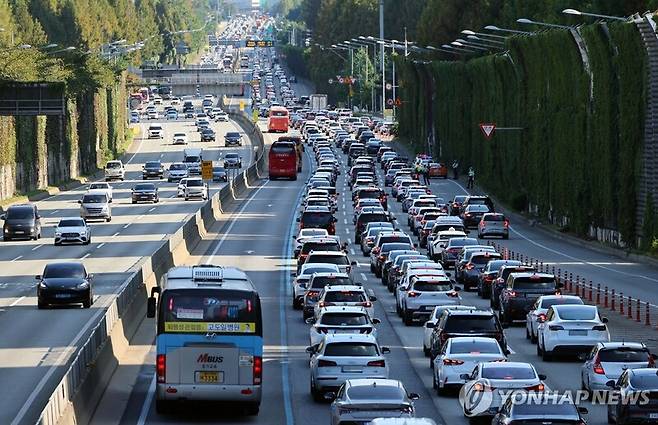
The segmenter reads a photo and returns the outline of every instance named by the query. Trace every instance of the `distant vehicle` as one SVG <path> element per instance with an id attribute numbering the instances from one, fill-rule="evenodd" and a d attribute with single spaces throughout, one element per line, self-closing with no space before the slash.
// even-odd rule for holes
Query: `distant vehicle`
<path id="1" fill-rule="evenodd" d="M 183 161 L 187 166 L 189 175 L 197 175 L 201 173 L 201 163 L 203 159 L 202 156 L 202 150 L 197 148 L 188 148 L 183 151 L 184 158 Z"/>
<path id="2" fill-rule="evenodd" d="M 114 180 L 115 179 L 124 181 L 125 177 L 125 168 L 121 160 L 112 160 L 107 162 L 105 168 L 104 172 L 106 181 Z"/>
<path id="3" fill-rule="evenodd" d="M 164 138 L 164 131 L 163 127 L 159 124 L 151 124 L 148 129 L 148 137 L 149 139 L 153 138 L 157 138 L 161 139 Z"/>
<path id="4" fill-rule="evenodd" d="M 224 154 L 224 168 L 242 168 L 242 160 L 241 156 L 237 153 L 231 152 Z"/>
<path id="5" fill-rule="evenodd" d="M 37 206 L 33 204 L 17 204 L 9 207 L 6 212 L 0 218 L 4 221 L 3 228 L 3 235 L 4 241 L 9 241 L 18 238 L 23 238 L 36 240 L 41 237 L 41 218 L 39 214 Z"/>
<path id="6" fill-rule="evenodd" d="M 111 185 L 109 183 L 105 182 L 93 182 L 88 186 L 88 190 L 96 190 L 105 191 L 108 195 L 110 204 L 113 200 L 113 189 Z"/>
<path id="7" fill-rule="evenodd" d="M 310 102 L 310 106 L 311 110 L 316 111 L 318 111 L 326 109 L 328 104 L 327 99 L 327 94 L 312 94 L 309 98 Z"/>
<path id="8" fill-rule="evenodd" d="M 162 178 L 164 173 L 164 167 L 160 161 L 148 161 L 144 164 L 142 173 L 143 179 L 147 179 L 153 177 L 158 178 Z"/>
<path id="9" fill-rule="evenodd" d="M 172 163 L 169 168 L 167 172 L 167 182 L 179 181 L 181 179 L 188 177 L 188 169 L 186 164 L 181 162 Z"/>
<path id="10" fill-rule="evenodd" d="M 285 107 L 281 106 L 272 106 L 269 111 L 268 120 L 267 122 L 268 132 L 287 132 L 289 127 L 289 112 Z"/>
<path id="11" fill-rule="evenodd" d="M 140 116 L 138 112 L 134 111 L 133 110 L 130 114 L 130 123 L 139 123 L 140 121 Z"/>
<path id="12" fill-rule="evenodd" d="M 62 218 L 55 228 L 54 237 L 54 245 L 56 246 L 68 243 L 77 243 L 87 245 L 91 243 L 91 227 L 86 223 L 84 219 L 76 217 L 69 218 Z"/>
<path id="13" fill-rule="evenodd" d="M 225 145 L 226 147 L 231 146 L 242 146 L 242 135 L 238 132 L 227 132 L 225 135 Z"/>
<path id="14" fill-rule="evenodd" d="M 83 195 L 82 199 L 78 201 L 80 205 L 80 217 L 86 220 L 92 219 L 102 219 L 110 223 L 112 216 L 111 208 L 107 192 L 101 190 L 97 191 L 91 190 Z"/>

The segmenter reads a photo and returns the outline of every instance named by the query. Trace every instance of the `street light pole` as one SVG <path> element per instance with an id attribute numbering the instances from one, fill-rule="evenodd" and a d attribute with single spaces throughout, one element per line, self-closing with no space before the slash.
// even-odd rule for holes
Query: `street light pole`
<path id="1" fill-rule="evenodd" d="M 381 102 L 382 110 L 382 117 L 385 112 L 385 104 L 386 100 L 385 91 L 385 48 L 382 44 L 380 58 L 381 62 L 382 82 L 382 98 Z M 380 39 L 384 40 L 384 0 L 379 0 L 379 35 Z"/>

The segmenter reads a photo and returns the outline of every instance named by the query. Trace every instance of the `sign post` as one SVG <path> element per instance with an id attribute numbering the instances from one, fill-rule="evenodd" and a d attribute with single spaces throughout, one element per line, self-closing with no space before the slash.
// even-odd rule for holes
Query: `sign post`
<path id="1" fill-rule="evenodd" d="M 203 180 L 210 181 L 211 181 L 213 177 L 212 172 L 212 161 L 207 160 L 203 160 L 205 161 L 202 161 L 202 176 Z"/>

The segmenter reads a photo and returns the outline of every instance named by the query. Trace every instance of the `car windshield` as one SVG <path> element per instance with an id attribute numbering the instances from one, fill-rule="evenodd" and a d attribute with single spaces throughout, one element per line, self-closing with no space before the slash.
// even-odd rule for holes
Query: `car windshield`
<path id="1" fill-rule="evenodd" d="M 121 164 L 117 162 L 109 162 L 106 164 L 106 168 L 110 169 L 119 168 L 121 167 Z"/>
<path id="2" fill-rule="evenodd" d="M 58 227 L 75 227 L 84 226 L 84 221 L 81 219 L 64 219 L 59 222 Z"/>
<path id="3" fill-rule="evenodd" d="M 173 137 L 176 138 L 185 138 L 186 136 L 186 134 L 184 133 L 175 133 Z"/>
<path id="4" fill-rule="evenodd" d="M 362 357 L 367 356 L 367 357 L 378 356 L 378 347 L 374 344 L 362 342 L 341 342 L 339 343 L 330 343 L 325 346 L 324 356 L 358 357 Z"/>
<path id="5" fill-rule="evenodd" d="M 355 313 L 326 313 L 322 315 L 321 323 L 322 325 L 343 326 L 350 326 L 365 325 L 369 323 L 365 314 Z"/>
<path id="6" fill-rule="evenodd" d="M 200 162 L 200 157 L 198 156 L 193 155 L 189 155 L 185 157 L 184 162 L 191 163 L 195 163 Z"/>
<path id="7" fill-rule="evenodd" d="M 526 289 L 530 290 L 535 289 L 541 290 L 548 289 L 553 289 L 557 288 L 557 286 L 554 277 L 542 276 L 533 276 L 531 277 L 519 277 L 515 279 L 513 284 L 515 289 Z"/>
<path id="8" fill-rule="evenodd" d="M 236 132 L 227 132 L 225 137 L 230 138 L 239 138 L 240 136 L 240 134 Z"/>
<path id="9" fill-rule="evenodd" d="M 154 184 L 136 184 L 134 188 L 135 191 L 151 191 L 156 189 Z"/>
<path id="10" fill-rule="evenodd" d="M 187 182 L 187 186 L 190 187 L 199 187 L 203 186 L 203 182 L 204 181 L 195 179 L 193 180 L 188 180 Z"/>
<path id="11" fill-rule="evenodd" d="M 446 324 L 445 329 L 446 332 L 464 333 L 487 331 L 497 331 L 495 319 L 493 315 L 484 316 L 484 315 L 460 315 L 458 316 L 450 317 Z"/>
<path id="12" fill-rule="evenodd" d="M 98 189 L 105 190 L 103 189 L 108 189 L 110 188 L 109 184 L 105 183 L 91 183 L 89 187 L 90 190 Z"/>
<path id="13" fill-rule="evenodd" d="M 612 349 L 599 350 L 598 355 L 600 362 L 618 362 L 623 363 L 642 362 L 647 363 L 649 356 L 649 351 L 645 348 L 622 347 L 624 346 Z"/>
<path id="14" fill-rule="evenodd" d="M 482 378 L 491 379 L 509 380 L 522 379 L 535 379 L 537 376 L 534 370 L 528 366 L 506 366 L 504 367 L 483 367 L 482 372 Z"/>
<path id="15" fill-rule="evenodd" d="M 563 320 L 594 320 L 596 317 L 596 310 L 591 308 L 571 308 L 567 309 L 557 309 L 558 316 Z"/>
<path id="16" fill-rule="evenodd" d="M 478 243 L 476 239 L 471 238 L 467 238 L 465 239 L 450 239 L 449 242 L 449 246 L 450 248 L 466 246 L 467 245 L 475 245 Z"/>
<path id="17" fill-rule="evenodd" d="M 582 305 L 583 301 L 579 298 L 550 298 L 542 300 L 541 308 L 547 309 L 554 305 Z"/>
<path id="18" fill-rule="evenodd" d="M 301 222 L 305 225 L 326 225 L 330 224 L 333 217 L 331 213 L 327 212 L 305 212 L 302 216 Z"/>
<path id="19" fill-rule="evenodd" d="M 639 374 L 635 374 L 632 376 L 630 381 L 632 386 L 637 389 L 654 390 L 658 389 L 658 376 L 654 373 L 649 374 L 641 373 Z"/>
<path id="20" fill-rule="evenodd" d="M 327 285 L 350 285 L 352 284 L 351 280 L 347 277 L 330 277 L 323 276 L 319 277 L 314 277 L 311 283 L 311 287 L 316 289 L 323 288 Z"/>
<path id="21" fill-rule="evenodd" d="M 34 213 L 32 208 L 24 207 L 15 207 L 13 208 L 9 207 L 7 214 L 7 219 L 12 220 L 18 220 L 29 219 L 34 217 Z"/>
<path id="22" fill-rule="evenodd" d="M 501 350 L 497 341 L 493 340 L 487 341 L 474 339 L 466 341 L 462 340 L 452 342 L 450 348 L 450 354 L 500 354 Z"/>
<path id="23" fill-rule="evenodd" d="M 84 197 L 83 195 L 82 203 L 87 204 L 99 203 L 103 203 L 107 202 L 107 197 L 104 195 L 85 195 Z"/>
<path id="24" fill-rule="evenodd" d="M 362 291 L 355 291 L 343 290 L 341 291 L 328 291 L 325 295 L 323 299 L 326 302 L 353 303 L 351 302 L 366 302 L 365 295 Z"/>
<path id="25" fill-rule="evenodd" d="M 386 400 L 390 402 L 402 402 L 405 398 L 405 394 L 403 389 L 397 386 L 383 385 L 378 386 L 368 385 L 351 386 L 347 391 L 347 394 L 351 400 Z"/>
<path id="26" fill-rule="evenodd" d="M 60 264 L 52 264 L 47 266 L 46 266 L 43 277 L 46 278 L 84 278 L 85 274 L 83 265 L 73 264 L 62 265 Z"/>
<path id="27" fill-rule="evenodd" d="M 309 257 L 308 261 L 311 263 L 313 262 L 320 263 L 326 263 L 340 265 L 349 265 L 349 259 L 344 255 L 330 255 L 318 254 L 314 254 Z"/>
<path id="28" fill-rule="evenodd" d="M 419 281 L 414 284 L 413 288 L 418 291 L 425 292 L 444 292 L 449 291 L 452 289 L 449 282 L 437 282 Z"/>
<path id="29" fill-rule="evenodd" d="M 172 164 L 169 169 L 172 170 L 183 170 L 187 169 L 187 166 L 184 164 Z"/>
<path id="30" fill-rule="evenodd" d="M 225 155 L 225 159 L 238 159 L 240 155 L 232 153 L 229 153 Z"/>

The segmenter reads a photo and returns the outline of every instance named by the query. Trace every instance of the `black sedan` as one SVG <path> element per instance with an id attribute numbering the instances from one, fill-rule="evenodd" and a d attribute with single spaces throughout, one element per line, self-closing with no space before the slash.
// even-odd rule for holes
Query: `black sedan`
<path id="1" fill-rule="evenodd" d="M 134 204 L 140 202 L 148 202 L 159 203 L 159 196 L 157 187 L 152 183 L 141 183 L 134 186 L 132 190 L 132 203 Z"/>
<path id="2" fill-rule="evenodd" d="M 202 130 L 201 135 L 201 141 L 204 142 L 214 142 L 216 137 L 215 132 L 210 128 L 206 128 Z"/>
<path id="3" fill-rule="evenodd" d="M 224 167 L 214 166 L 212 171 L 213 175 L 213 182 L 226 182 L 228 178 L 227 177 L 227 173 Z"/>
<path id="4" fill-rule="evenodd" d="M 225 135 L 225 146 L 241 146 L 242 144 L 242 135 L 238 132 L 227 132 Z"/>
<path id="5" fill-rule="evenodd" d="M 162 178 L 164 173 L 164 167 L 160 161 L 147 161 L 143 167 L 143 179 L 153 178 Z"/>
<path id="6" fill-rule="evenodd" d="M 83 264 L 72 262 L 62 262 L 47 264 L 42 275 L 37 275 L 36 278 L 38 282 L 37 289 L 38 309 L 44 309 L 51 305 L 78 304 L 82 304 L 84 308 L 89 308 L 93 303 L 93 296 L 91 286 L 91 282 L 93 278 L 93 274 L 88 274 Z"/>

